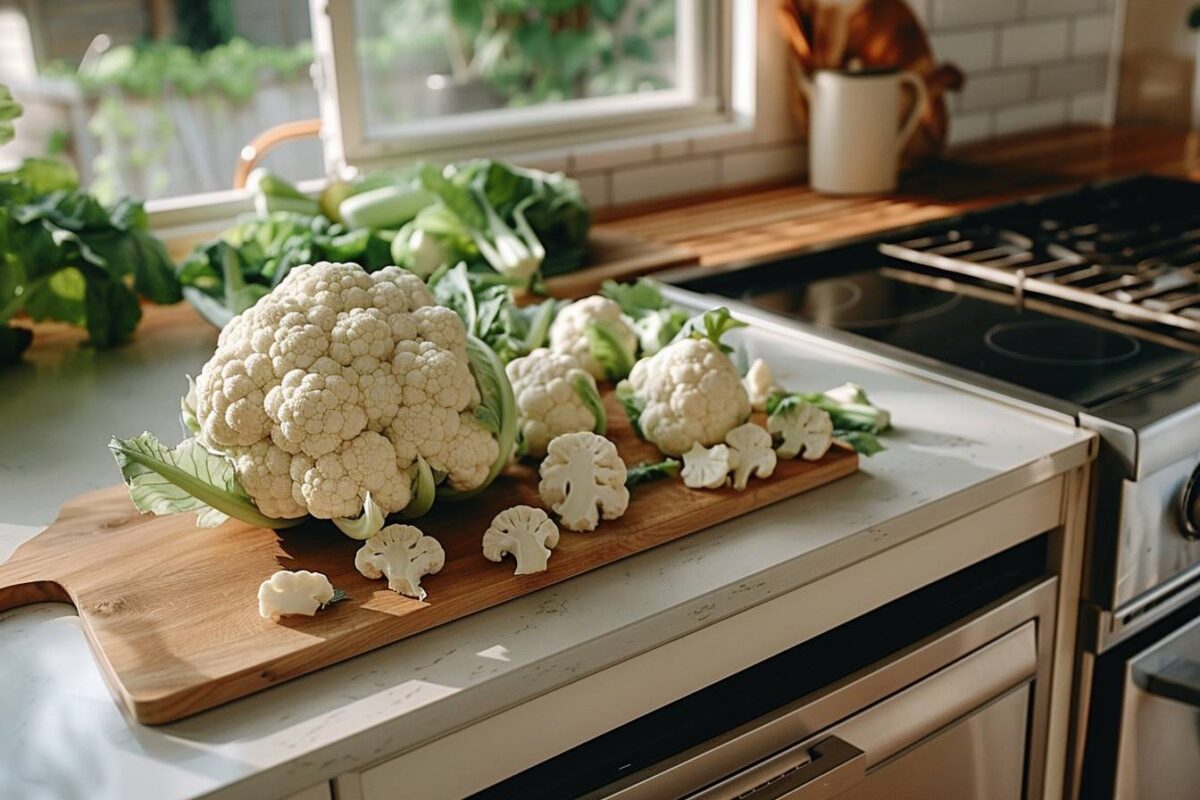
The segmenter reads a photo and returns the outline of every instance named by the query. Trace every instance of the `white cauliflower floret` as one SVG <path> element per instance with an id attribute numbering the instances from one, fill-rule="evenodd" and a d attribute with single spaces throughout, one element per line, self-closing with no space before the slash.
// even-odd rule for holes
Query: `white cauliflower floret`
<path id="1" fill-rule="evenodd" d="M 296 615 L 313 616 L 319 609 L 333 600 L 335 592 L 327 577 L 323 574 L 307 571 L 292 571 L 280 570 L 261 583 L 258 591 L 259 613 L 265 619 L 277 620 L 284 615 Z"/>
<path id="2" fill-rule="evenodd" d="M 547 456 L 539 468 L 540 481 L 538 489 L 540 497 L 558 515 L 564 527 L 577 531 L 593 531 L 602 515 L 604 519 L 616 519 L 625 513 L 629 500 L 629 492 L 625 485 L 627 470 L 613 443 L 604 437 L 589 432 L 565 433 L 551 441 L 547 449 Z"/>
<path id="3" fill-rule="evenodd" d="M 593 350 L 593 335 L 589 333 L 589 325 L 599 325 L 607 332 L 620 351 L 616 360 L 633 364 L 638 344 L 638 335 L 631 321 L 624 315 L 619 303 L 597 294 L 571 303 L 559 311 L 549 331 L 550 349 L 555 352 L 574 356 L 583 368 L 596 379 L 624 377 L 623 371 L 615 364 L 611 365 L 619 374 L 613 374 L 597 357 Z"/>
<path id="4" fill-rule="evenodd" d="M 455 490 L 470 490 L 482 485 L 499 456 L 499 442 L 473 415 L 481 397 L 470 369 L 466 330 L 455 312 L 437 305 L 422 280 L 394 266 L 369 274 L 354 264 L 320 264 L 295 267 L 276 289 L 224 328 L 215 353 L 197 378 L 195 408 L 199 441 L 209 449 L 229 455 L 246 492 L 265 515 L 276 518 L 314 517 L 331 518 L 359 515 L 368 491 L 386 515 L 401 510 L 411 501 L 415 460 L 420 457 Z"/>
<path id="5" fill-rule="evenodd" d="M 731 461 L 733 465 L 733 487 L 740 491 L 746 488 L 750 476 L 755 475 L 760 478 L 767 478 L 772 475 L 777 463 L 777 456 L 772 447 L 772 435 L 760 425 L 753 423 L 746 423 L 731 430 L 726 436 L 726 443 L 731 450 Z"/>
<path id="6" fill-rule="evenodd" d="M 511 361 L 505 368 L 516 398 L 519 421 L 520 452 L 537 457 L 543 456 L 550 441 L 561 434 L 581 431 L 604 432 L 606 423 L 603 407 L 593 377 L 582 368 L 574 356 L 539 348 L 528 355 Z"/>
<path id="7" fill-rule="evenodd" d="M 483 554 L 489 561 L 500 562 L 507 555 L 512 555 L 516 560 L 515 576 L 546 571 L 552 548 L 557 546 L 560 536 L 558 528 L 543 510 L 525 505 L 519 505 L 499 512 L 493 520 L 482 539 Z"/>
<path id="8" fill-rule="evenodd" d="M 415 526 L 394 524 L 386 527 L 366 540 L 355 556 L 355 567 L 365 578 L 374 579 L 384 577 L 388 578 L 388 588 L 400 594 L 423 601 L 427 594 L 420 584 L 422 576 L 438 573 L 445 564 L 445 552 L 436 539 L 425 535 Z"/>
<path id="9" fill-rule="evenodd" d="M 684 465 L 681 472 L 681 476 L 685 485 L 694 489 L 712 489 L 719 488 L 726 484 L 729 472 L 734 468 L 734 456 L 727 445 L 719 444 L 706 448 L 697 442 L 686 452 L 682 454 Z"/>
<path id="10" fill-rule="evenodd" d="M 769 397 L 777 388 L 774 383 L 774 379 L 769 366 L 763 359 L 757 358 L 751 365 L 742 381 L 750 400 L 752 410 L 756 412 L 762 412 L 766 410 L 766 405 Z"/>
<path id="11" fill-rule="evenodd" d="M 817 460 L 827 452 L 832 442 L 833 423 L 830 415 L 825 411 L 809 403 L 791 398 L 768 417 L 767 431 L 783 439 L 776 449 L 779 457 L 790 459 L 800 455 L 806 460 Z"/>
<path id="12" fill-rule="evenodd" d="M 749 398 L 733 363 L 718 345 L 707 339 L 688 338 L 673 343 L 635 365 L 628 379 L 617 388 L 627 408 L 633 406 L 639 409 L 635 422 L 644 437 L 667 455 L 680 456 L 697 444 L 707 447 L 720 443 L 729 431 L 746 420 L 751 412 Z"/>

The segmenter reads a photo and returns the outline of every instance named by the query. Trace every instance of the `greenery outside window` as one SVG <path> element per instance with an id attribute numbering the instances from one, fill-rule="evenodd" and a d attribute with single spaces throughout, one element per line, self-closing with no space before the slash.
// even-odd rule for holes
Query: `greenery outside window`
<path id="1" fill-rule="evenodd" d="M 312 0 L 314 41 L 328 162 L 333 166 L 383 161 L 399 157 L 526 153 L 722 121 L 722 18 L 729 4 L 717 0 Z"/>

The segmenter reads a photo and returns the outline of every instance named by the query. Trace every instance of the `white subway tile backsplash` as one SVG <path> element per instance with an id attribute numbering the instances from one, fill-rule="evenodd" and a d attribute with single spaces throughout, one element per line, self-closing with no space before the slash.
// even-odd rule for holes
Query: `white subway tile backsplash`
<path id="1" fill-rule="evenodd" d="M 611 179 L 612 203 L 619 204 L 655 199 L 705 190 L 719 185 L 721 173 L 718 156 L 705 156 L 621 169 L 613 171 Z"/>
<path id="2" fill-rule="evenodd" d="M 1021 9 L 1020 0 L 932 0 L 932 27 L 940 29 L 1003 22 L 1017 19 L 1020 15 Z"/>
<path id="3" fill-rule="evenodd" d="M 1006 26 L 1001 30 L 1000 53 L 1000 63 L 1004 66 L 1024 65 L 1067 58 L 1068 52 L 1068 22 L 1064 19 L 1044 22 L 1023 23 Z"/>
<path id="4" fill-rule="evenodd" d="M 1042 97 L 1069 95 L 1102 89 L 1106 84 L 1108 66 L 1106 60 L 1094 59 L 1090 60 L 1050 65 L 1044 65 L 1037 68 L 1036 95 Z"/>
<path id="5" fill-rule="evenodd" d="M 1082 16 L 1073 20 L 1072 41 L 1072 55 L 1076 57 L 1105 56 L 1110 52 L 1113 42 L 1113 16 L 1109 13 L 1096 15 Z"/>
<path id="6" fill-rule="evenodd" d="M 986 140 L 991 137 L 993 126 L 993 112 L 988 111 L 955 114 L 950 117 L 948 125 L 948 145 L 953 146 Z"/>
<path id="7" fill-rule="evenodd" d="M 1071 97 L 1069 103 L 1069 120 L 1074 123 L 1093 124 L 1106 124 L 1106 112 L 1107 98 L 1105 92 L 1092 92 Z"/>
<path id="8" fill-rule="evenodd" d="M 1033 71 L 1027 68 L 993 73 L 978 74 L 968 76 L 960 94 L 958 106 L 962 111 L 971 111 L 1009 104 L 1027 99 L 1032 96 Z"/>
<path id="9" fill-rule="evenodd" d="M 686 155 L 691 152 L 692 144 L 689 138 L 672 138 L 661 140 L 657 143 L 656 150 L 656 156 L 661 159 L 666 158 L 672 158 Z"/>
<path id="10" fill-rule="evenodd" d="M 1030 17 L 1040 17 L 1059 16 L 1095 10 L 1099 7 L 1099 0 L 1027 0 L 1025 6 L 1025 16 Z"/>
<path id="11" fill-rule="evenodd" d="M 1059 126 L 1066 122 L 1066 100 L 1062 98 L 1038 101 L 999 109 L 995 113 L 994 131 L 998 135 L 1002 135 Z"/>
<path id="12" fill-rule="evenodd" d="M 573 169 L 582 171 L 608 168 L 653 161 L 655 154 L 655 145 L 651 140 L 616 148 L 608 145 L 596 145 L 576 150 L 573 155 Z"/>
<path id="13" fill-rule="evenodd" d="M 996 63 L 996 36 L 991 28 L 973 30 L 935 33 L 930 37 L 936 62 L 952 62 L 965 72 L 970 72 L 994 67 Z"/>
<path id="14" fill-rule="evenodd" d="M 803 145 L 793 144 L 792 145 L 769 147 L 757 147 L 750 150 L 727 153 L 723 156 L 722 171 L 722 186 L 729 186 L 771 182 L 794 177 L 805 172 L 807 168 L 807 150 Z"/>

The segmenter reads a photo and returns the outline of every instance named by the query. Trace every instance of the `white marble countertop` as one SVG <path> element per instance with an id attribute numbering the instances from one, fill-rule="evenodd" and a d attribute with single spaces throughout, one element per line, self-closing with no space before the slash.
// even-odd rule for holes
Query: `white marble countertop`
<path id="1" fill-rule="evenodd" d="M 406 750 L 781 594 L 1076 465 L 1086 457 L 1088 435 L 1061 420 L 1040 416 L 812 345 L 763 336 L 747 347 L 776 365 L 781 384 L 819 390 L 851 379 L 867 387 L 876 401 L 892 410 L 898 427 L 885 452 L 864 462 L 860 473 L 828 486 L 457 622 L 177 723 L 144 727 L 125 718 L 103 684 L 70 606 L 46 604 L 0 613 L 0 719 L 0 797 L 107 798 L 278 797 Z M 111 484 L 118 478 L 105 447 L 109 433 L 173 432 L 183 372 L 198 370 L 213 342 L 167 335 L 152 348 L 144 342 L 120 351 L 0 373 L 0 417 L 7 425 L 0 443 L 0 522 L 0 546 L 1 559 L 53 517 L 59 503 L 82 491 Z"/>

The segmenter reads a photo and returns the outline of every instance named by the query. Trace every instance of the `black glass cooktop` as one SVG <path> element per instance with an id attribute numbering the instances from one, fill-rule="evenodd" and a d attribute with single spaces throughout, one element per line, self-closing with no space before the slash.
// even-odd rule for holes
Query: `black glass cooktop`
<path id="1" fill-rule="evenodd" d="M 1193 345 L 1175 332 L 1161 333 L 1102 319 L 1089 310 L 1068 308 L 1032 297 L 1016 305 L 1011 289 L 923 270 L 880 254 L 868 243 L 773 262 L 682 283 L 683 288 L 719 294 L 820 327 L 831 328 L 1026 389 L 1083 409 L 1093 409 L 1174 375 L 1200 369 L 1200 344 Z"/>

